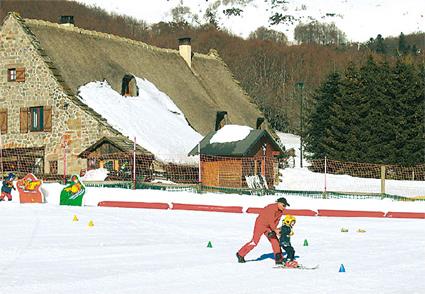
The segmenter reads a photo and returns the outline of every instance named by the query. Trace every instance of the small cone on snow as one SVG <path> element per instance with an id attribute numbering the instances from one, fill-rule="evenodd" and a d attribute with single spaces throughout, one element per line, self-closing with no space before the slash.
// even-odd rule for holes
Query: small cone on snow
<path id="1" fill-rule="evenodd" d="M 343 228 L 345 227 L 341 228 L 341 232 L 348 232 L 348 228 Z"/>
<path id="2" fill-rule="evenodd" d="M 88 227 L 94 227 L 94 224 L 92 220 L 90 220 L 88 224 Z"/>
<path id="3" fill-rule="evenodd" d="M 359 233 L 364 233 L 367 231 L 363 229 L 361 229 L 360 228 L 356 231 Z"/>
<path id="4" fill-rule="evenodd" d="M 303 247 L 304 246 L 308 246 L 308 242 L 306 238 L 304 241 Z"/>
<path id="5" fill-rule="evenodd" d="M 339 272 L 346 272 L 345 269 L 344 265 L 342 263 L 340 266 Z"/>
<path id="6" fill-rule="evenodd" d="M 212 244 L 211 241 L 209 241 L 207 247 L 208 248 L 212 248 Z"/>
<path id="7" fill-rule="evenodd" d="M 74 222 L 79 221 L 78 217 L 75 215 L 74 214 L 73 221 Z"/>

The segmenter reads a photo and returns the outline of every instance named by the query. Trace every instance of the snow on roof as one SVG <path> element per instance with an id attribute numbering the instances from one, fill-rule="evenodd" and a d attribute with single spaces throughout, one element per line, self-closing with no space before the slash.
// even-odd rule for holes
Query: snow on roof
<path id="1" fill-rule="evenodd" d="M 214 136 L 210 139 L 210 143 L 223 143 L 239 141 L 244 140 L 249 134 L 253 129 L 252 128 L 247 126 L 233 125 L 225 125 L 224 127 L 218 130 Z"/>
<path id="2" fill-rule="evenodd" d="M 105 81 L 91 82 L 79 88 L 79 92 L 80 100 L 105 118 L 110 125 L 132 140 L 136 138 L 137 144 L 154 154 L 157 159 L 165 162 L 184 163 L 194 163 L 198 159 L 191 157 L 190 159 L 187 154 L 203 137 L 189 126 L 182 111 L 175 105 L 171 98 L 161 91 L 152 83 L 147 80 L 135 77 L 139 92 L 138 97 L 126 97 L 122 96 L 117 92 Z"/>

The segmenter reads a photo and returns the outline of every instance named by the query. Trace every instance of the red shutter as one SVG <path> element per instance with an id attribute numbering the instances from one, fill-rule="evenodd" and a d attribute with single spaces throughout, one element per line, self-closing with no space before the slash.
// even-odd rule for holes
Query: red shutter
<path id="1" fill-rule="evenodd" d="M 51 132 L 52 130 L 52 107 L 50 106 L 44 106 L 44 111 L 43 115 L 44 119 L 43 123 L 44 131 L 47 132 Z"/>
<path id="2" fill-rule="evenodd" d="M 8 123 L 7 109 L 0 109 L 0 124 L 1 134 L 5 134 L 7 133 Z"/>
<path id="3" fill-rule="evenodd" d="M 17 68 L 16 71 L 16 82 L 24 82 L 25 80 L 25 68 Z"/>
<path id="4" fill-rule="evenodd" d="M 21 108 L 20 111 L 20 132 L 23 133 L 28 133 L 28 116 L 29 118 L 28 112 L 28 108 Z"/>

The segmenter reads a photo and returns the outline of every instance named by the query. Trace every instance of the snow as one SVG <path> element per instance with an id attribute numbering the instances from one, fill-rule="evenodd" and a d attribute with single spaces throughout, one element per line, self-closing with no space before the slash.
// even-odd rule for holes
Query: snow
<path id="1" fill-rule="evenodd" d="M 171 98 L 161 91 L 153 84 L 147 80 L 136 77 L 137 85 L 139 89 L 139 96 L 135 97 L 126 97 L 122 96 L 117 92 L 105 81 L 91 82 L 79 88 L 79 94 L 81 101 L 93 109 L 103 117 L 117 130 L 132 140 L 136 138 L 137 144 L 154 154 L 157 159 L 167 162 L 182 163 L 196 163 L 197 157 L 187 157 L 188 152 L 202 139 L 201 135 L 191 128 L 187 122 L 183 113 L 173 102 Z"/>
<path id="2" fill-rule="evenodd" d="M 95 5 L 107 11 L 130 16 L 150 23 L 167 22 L 172 21 L 171 9 L 181 4 L 190 8 L 192 14 L 197 14 L 202 18 L 208 8 L 214 7 L 217 12 L 216 19 L 220 27 L 225 28 L 235 34 L 245 38 L 259 27 L 263 26 L 285 33 L 290 41 L 294 41 L 293 31 L 298 22 L 269 26 L 269 17 L 275 12 L 292 15 L 305 23 L 309 22 L 313 19 L 327 23 L 334 22 L 338 28 L 346 33 L 348 40 L 356 42 L 365 42 L 381 33 L 384 37 L 397 36 L 402 32 L 405 34 L 423 31 L 424 23 L 425 7 L 422 0 L 406 0 L 402 1 L 388 0 L 375 1 L 371 0 L 330 0 L 326 1 L 312 0 L 289 0 L 285 11 L 270 8 L 270 1 L 259 0 L 249 1 L 233 1 L 240 3 L 249 2 L 248 6 L 240 5 L 224 5 L 231 1 L 173 0 L 166 0 L 155 1 L 155 5 L 151 5 L 149 0 L 140 0 L 136 3 L 132 0 L 122 0 L 118 2 L 114 0 L 74 0 L 89 5 Z M 232 6 L 241 8 L 244 12 L 238 17 L 227 17 L 222 14 L 223 10 Z M 186 21 L 193 24 L 192 17 L 187 17 Z M 222 6 L 216 7 L 219 1 Z"/>
<path id="3" fill-rule="evenodd" d="M 253 129 L 252 128 L 247 126 L 233 125 L 225 125 L 225 126 L 218 130 L 210 140 L 210 144 L 217 143 L 223 143 L 240 141 L 245 139 Z"/>
<path id="4" fill-rule="evenodd" d="M 283 291 L 287 293 L 334 293 L 337 286 L 339 293 L 422 293 L 425 286 L 424 276 L 425 245 L 424 220 L 398 219 L 298 217 L 292 242 L 300 263 L 307 265 L 321 264 L 318 270 L 310 271 L 273 269 L 274 261 L 270 258 L 272 250 L 264 236 L 256 248 L 245 257 L 250 261 L 243 265 L 236 262 L 235 252 L 251 238 L 256 215 L 190 211 L 113 208 L 88 206 L 84 207 L 72 207 L 56 206 L 59 184 L 43 184 L 49 204 L 18 204 L 16 196 L 12 202 L 0 202 L 0 221 L 2 225 L 2 256 L 0 263 L 3 278 L 0 284 L 0 293 L 17 294 L 39 294 L 48 292 L 58 294 L 93 293 L 160 293 L 271 293 Z M 161 191 L 109 189 L 87 187 L 85 204 L 95 205 L 98 200 L 125 200 L 186 203 L 191 202 L 227 205 L 262 206 L 275 201 L 275 196 L 201 195 Z M 293 208 L 319 207 L 324 208 L 343 207 L 353 209 L 357 207 L 380 210 L 389 208 L 401 211 L 418 209 L 425 212 L 425 202 L 410 203 L 375 200 L 319 200 L 300 197 L 286 197 Z M 338 273 L 341 264 L 345 265 L 346 273 Z M 340 233 L 342 227 L 350 229 L 347 233 Z M 79 218 L 79 222 L 72 222 L 74 214 Z M 365 229 L 366 233 L 357 233 L 357 229 Z M 304 239 L 308 240 L 309 246 L 303 246 Z M 93 227 L 87 226 L 90 221 L 94 223 Z M 209 240 L 213 247 L 207 248 Z"/>
<path id="5" fill-rule="evenodd" d="M 281 183 L 275 188 L 281 190 L 310 191 L 321 191 L 346 192 L 371 193 L 381 193 L 381 179 L 375 179 L 355 177 L 347 175 L 337 175 L 329 174 L 317 173 L 311 172 L 306 167 L 310 165 L 304 158 L 303 163 L 304 168 L 300 168 L 300 137 L 289 133 L 276 132 L 286 150 L 294 147 L 296 156 L 294 159 L 295 163 L 295 168 L 287 168 L 280 171 L 281 175 Z M 413 181 L 385 180 L 385 191 L 387 194 L 410 197 L 421 196 L 425 196 L 425 185 L 424 181 Z"/>
<path id="6" fill-rule="evenodd" d="M 88 181 L 104 181 L 108 175 L 109 171 L 107 169 L 103 168 L 98 168 L 100 169 L 95 169 L 87 171 L 84 176 L 83 176 L 80 178 L 83 182 Z"/>

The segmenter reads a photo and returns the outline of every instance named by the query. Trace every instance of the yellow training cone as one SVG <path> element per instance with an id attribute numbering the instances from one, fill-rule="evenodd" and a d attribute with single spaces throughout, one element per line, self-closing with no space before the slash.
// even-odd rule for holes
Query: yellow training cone
<path id="1" fill-rule="evenodd" d="M 74 222 L 79 221 L 78 217 L 75 215 L 74 214 L 73 220 Z"/>
<path id="2" fill-rule="evenodd" d="M 93 221 L 91 219 L 88 224 L 89 227 L 93 227 L 94 225 Z"/>

